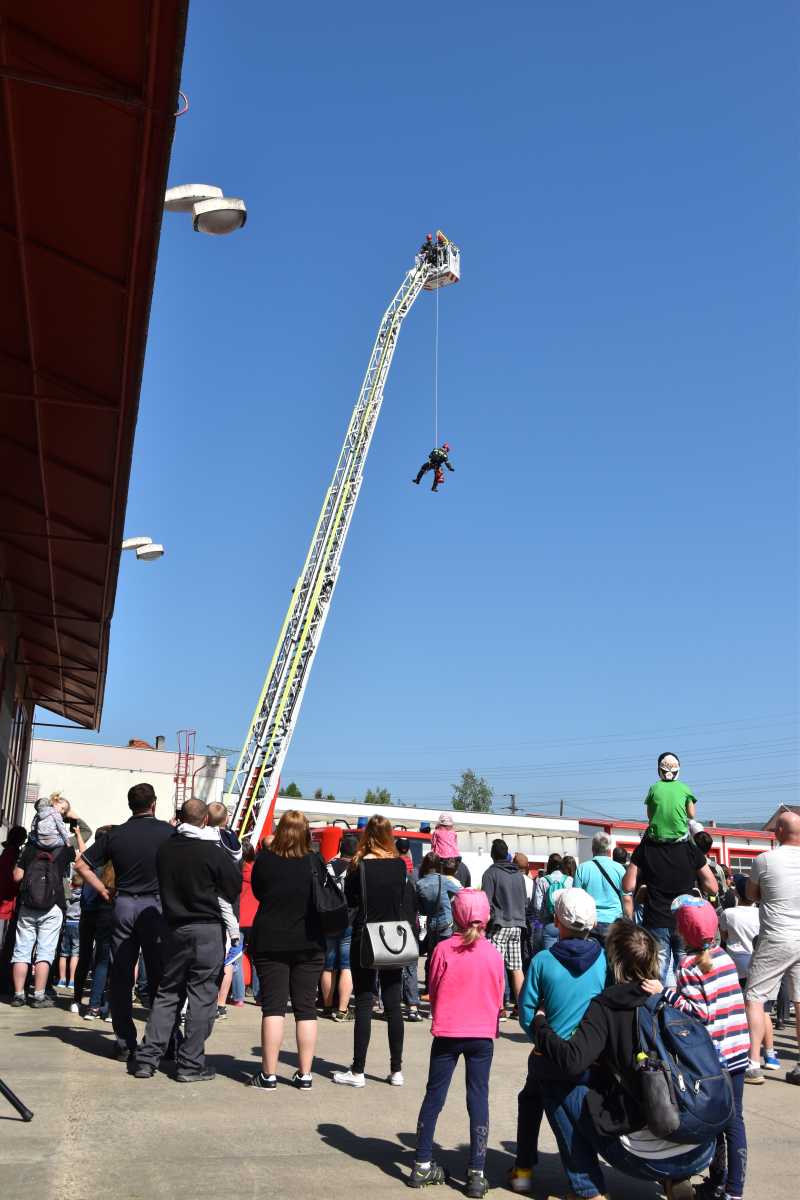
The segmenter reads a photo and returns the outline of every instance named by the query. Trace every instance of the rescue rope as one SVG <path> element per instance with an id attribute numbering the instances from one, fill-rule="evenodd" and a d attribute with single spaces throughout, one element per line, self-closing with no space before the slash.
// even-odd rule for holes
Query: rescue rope
<path id="1" fill-rule="evenodd" d="M 435 287 L 435 319 L 434 342 L 434 384 L 433 388 L 434 446 L 438 448 L 438 370 L 439 348 L 439 288 Z"/>

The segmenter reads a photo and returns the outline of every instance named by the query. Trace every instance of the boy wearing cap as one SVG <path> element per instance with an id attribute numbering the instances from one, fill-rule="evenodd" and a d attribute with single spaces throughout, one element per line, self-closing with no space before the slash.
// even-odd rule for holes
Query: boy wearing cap
<path id="1" fill-rule="evenodd" d="M 534 956 L 530 965 L 519 999 L 520 1024 L 533 1042 L 533 1023 L 537 1011 L 545 1011 L 549 1025 L 564 1038 L 569 1038 L 580 1022 L 590 1003 L 605 987 L 607 970 L 605 955 L 600 942 L 588 936 L 596 924 L 597 909 L 594 899 L 583 889 L 574 886 L 560 892 L 555 904 L 554 920 L 559 936 L 558 943 Z M 511 1191 L 529 1194 L 532 1190 L 532 1169 L 538 1160 L 538 1134 L 543 1112 L 540 1083 L 554 1077 L 555 1067 L 534 1051 L 529 1055 L 527 1080 L 518 1097 L 518 1124 L 516 1160 L 508 1178 Z"/>
<path id="2" fill-rule="evenodd" d="M 690 835 L 689 822 L 695 815 L 696 799 L 689 788 L 679 780 L 680 762 L 676 754 L 664 751 L 657 760 L 658 780 L 649 790 L 645 799 L 649 823 L 644 837 L 656 842 L 687 841 Z"/>

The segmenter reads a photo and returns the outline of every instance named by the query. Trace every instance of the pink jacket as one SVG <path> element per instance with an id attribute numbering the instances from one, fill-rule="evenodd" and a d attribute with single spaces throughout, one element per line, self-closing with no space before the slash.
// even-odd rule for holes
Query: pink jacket
<path id="1" fill-rule="evenodd" d="M 444 859 L 455 858 L 459 857 L 458 839 L 455 830 L 446 827 L 436 826 L 433 831 L 431 838 L 431 848 L 433 853 Z"/>
<path id="2" fill-rule="evenodd" d="M 432 1016 L 432 1035 L 438 1037 L 463 1038 L 497 1038 L 498 1020 L 504 997 L 505 975 L 502 956 L 483 936 L 470 947 L 464 947 L 460 933 L 436 945 L 430 960 L 429 982 Z"/>

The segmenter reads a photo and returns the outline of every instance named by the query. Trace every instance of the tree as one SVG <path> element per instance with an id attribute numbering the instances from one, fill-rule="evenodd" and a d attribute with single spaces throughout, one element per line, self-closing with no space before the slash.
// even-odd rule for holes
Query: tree
<path id="1" fill-rule="evenodd" d="M 492 808 L 492 803 L 494 792 L 483 777 L 478 777 L 473 770 L 469 769 L 463 772 L 460 783 L 452 786 L 453 794 L 452 806 L 454 810 L 472 812 L 490 812 Z"/>
<path id="2" fill-rule="evenodd" d="M 317 800 L 323 800 L 323 792 L 322 788 L 318 788 L 314 791 L 313 798 Z"/>
<path id="3" fill-rule="evenodd" d="M 377 788 L 375 789 L 368 789 L 364 798 L 364 803 L 370 805 L 376 806 L 381 805 L 391 805 L 391 795 L 388 789 L 384 788 Z"/>
<path id="4" fill-rule="evenodd" d="M 287 787 L 280 791 L 281 796 L 291 798 L 302 798 L 302 793 L 298 786 L 295 782 L 291 782 Z"/>

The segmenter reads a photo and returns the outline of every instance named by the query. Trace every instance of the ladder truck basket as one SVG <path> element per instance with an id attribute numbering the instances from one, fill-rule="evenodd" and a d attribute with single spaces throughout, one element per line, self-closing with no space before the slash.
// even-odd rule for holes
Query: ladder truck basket
<path id="1" fill-rule="evenodd" d="M 460 250 L 438 230 L 434 251 L 436 258 L 434 268 L 429 274 L 424 285 L 424 290 L 434 290 L 460 281 Z"/>

